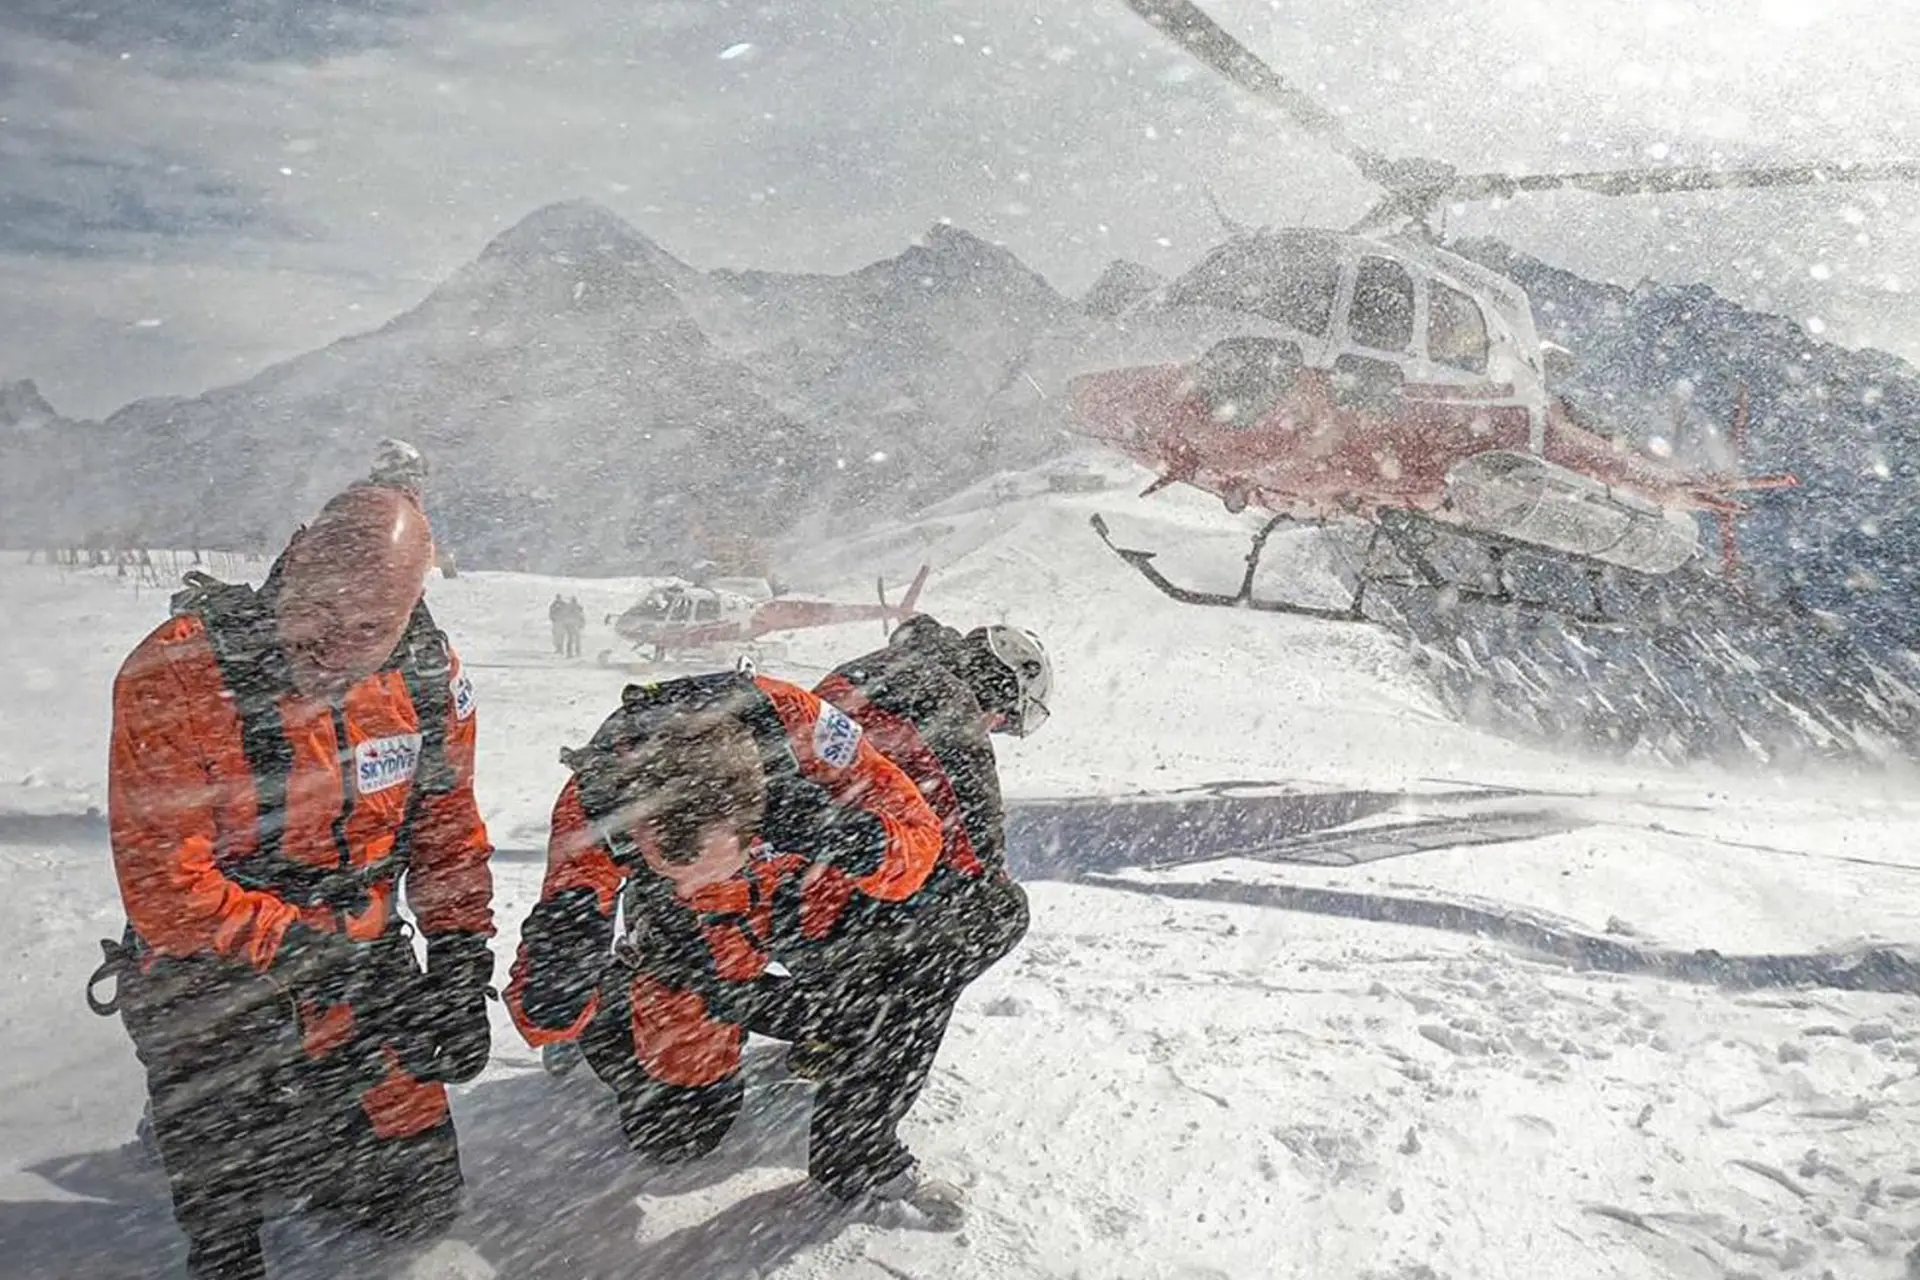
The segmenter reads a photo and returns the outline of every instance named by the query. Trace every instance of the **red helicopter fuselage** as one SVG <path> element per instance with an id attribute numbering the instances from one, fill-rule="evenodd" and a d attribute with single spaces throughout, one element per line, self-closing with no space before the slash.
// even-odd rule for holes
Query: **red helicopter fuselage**
<path id="1" fill-rule="evenodd" d="M 1492 538 L 1651 573 L 1672 572 L 1697 554 L 1697 512 L 1728 516 L 1742 508 L 1727 495 L 1757 483 L 1683 472 L 1583 426 L 1564 402 L 1547 392 L 1530 311 L 1516 287 L 1432 246 L 1411 247 L 1332 233 L 1286 232 L 1225 248 L 1167 291 L 1150 323 L 1177 330 L 1182 297 L 1210 302 L 1206 337 L 1220 334 L 1221 298 L 1246 301 L 1247 326 L 1184 359 L 1082 374 L 1068 387 L 1078 431 L 1117 447 L 1160 476 L 1154 487 L 1184 482 L 1221 497 L 1231 511 L 1251 506 L 1300 520 L 1372 519 L 1395 508 Z M 1390 332 L 1392 346 L 1360 339 Z"/>
<path id="2" fill-rule="evenodd" d="M 735 590 L 679 585 L 657 588 L 612 622 L 616 634 L 639 648 L 651 648 L 657 655 L 749 643 L 771 633 L 864 621 L 898 622 L 914 614 L 930 568 L 923 564 L 898 604 L 887 602 L 883 583 L 879 588 L 877 603 L 870 605 L 774 596 L 758 600 Z"/>

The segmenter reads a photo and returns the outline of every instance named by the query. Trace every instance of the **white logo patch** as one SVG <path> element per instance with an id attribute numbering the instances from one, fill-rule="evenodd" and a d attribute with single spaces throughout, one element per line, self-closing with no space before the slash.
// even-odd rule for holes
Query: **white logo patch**
<path id="1" fill-rule="evenodd" d="M 816 755 L 824 762 L 833 768 L 844 768 L 853 763 L 863 734 L 860 726 L 844 713 L 830 704 L 824 704 L 813 734 L 813 744 Z"/>
<path id="2" fill-rule="evenodd" d="M 354 749 L 355 785 L 359 795 L 370 795 L 410 781 L 414 776 L 419 760 L 422 736 L 414 733 L 369 740 L 356 745 Z"/>
<path id="3" fill-rule="evenodd" d="M 457 720 L 464 721 L 472 716 L 477 705 L 471 681 L 462 668 L 456 671 L 450 683 L 451 701 Z"/>

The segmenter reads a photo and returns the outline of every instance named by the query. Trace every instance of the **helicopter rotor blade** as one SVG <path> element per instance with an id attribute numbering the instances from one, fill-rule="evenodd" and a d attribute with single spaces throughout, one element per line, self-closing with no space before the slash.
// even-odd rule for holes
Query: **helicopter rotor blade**
<path id="1" fill-rule="evenodd" d="M 1920 160 L 1875 161 L 1719 168 L 1704 166 L 1541 174 L 1457 173 L 1422 162 L 1394 162 L 1376 176 L 1388 191 L 1352 228 L 1363 232 L 1387 227 L 1406 219 L 1423 221 L 1436 206 L 1445 203 L 1511 198 L 1523 192 L 1574 189 L 1610 196 L 1650 195 L 1884 181 L 1920 181 Z"/>
<path id="2" fill-rule="evenodd" d="M 1361 153 L 1348 142 L 1338 119 L 1285 79 L 1216 22 L 1192 0 L 1124 0 L 1128 7 L 1165 35 L 1235 85 L 1284 112 L 1303 130 L 1324 140 L 1338 150 L 1357 159 Z"/>
<path id="3" fill-rule="evenodd" d="M 1890 160 L 1852 163 L 1810 163 L 1797 165 L 1726 168 L 1699 166 L 1638 170 L 1516 175 L 1486 174 L 1456 174 L 1438 194 L 1441 199 L 1488 199 L 1529 191 L 1573 188 L 1611 196 L 1620 196 L 1884 181 L 1911 181 L 1920 179 L 1920 161 Z"/>
<path id="4" fill-rule="evenodd" d="M 1284 78 L 1213 19 L 1193 0 L 1124 0 L 1131 10 L 1234 85 L 1283 112 L 1296 126 L 1328 144 L 1356 167 L 1361 175 L 1384 188 L 1383 196 L 1355 225 L 1356 232 L 1385 227 L 1409 220 L 1424 225 L 1432 211 L 1443 203 L 1509 198 L 1523 192 L 1574 188 L 1611 197 L 1880 181 L 1920 181 L 1920 160 L 1898 160 L 1739 167 L 1683 166 L 1634 170 L 1533 174 L 1460 173 L 1447 163 L 1417 158 L 1392 158 L 1352 143 L 1338 118 Z"/>

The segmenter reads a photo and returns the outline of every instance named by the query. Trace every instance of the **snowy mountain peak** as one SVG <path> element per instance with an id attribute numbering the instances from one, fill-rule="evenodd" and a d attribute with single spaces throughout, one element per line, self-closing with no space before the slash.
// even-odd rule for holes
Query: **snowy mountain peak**
<path id="1" fill-rule="evenodd" d="M 418 310 L 395 324 L 445 326 L 450 313 L 456 325 L 491 330 L 504 323 L 522 326 L 533 317 L 588 312 L 654 316 L 661 324 L 683 326 L 687 323 L 677 301 L 684 290 L 698 285 L 701 275 L 609 210 L 589 200 L 575 200 L 540 207 L 489 242 L 477 258 L 438 288 Z"/>
<path id="2" fill-rule="evenodd" d="M 935 224 L 897 256 L 875 263 L 859 272 L 857 276 L 883 276 L 931 287 L 967 285 L 978 289 L 990 283 L 1002 286 L 1009 284 L 1025 290 L 1038 288 L 1052 294 L 1051 287 L 1007 249 L 987 241 L 963 229 L 944 222 Z"/>
<path id="3" fill-rule="evenodd" d="M 12 382 L 0 382 L 0 429 L 38 430 L 58 420 L 59 415 L 40 393 L 31 378 Z"/>
<path id="4" fill-rule="evenodd" d="M 653 280 L 675 289 L 700 273 L 672 255 L 628 222 L 596 202 L 582 199 L 543 205 L 491 240 L 473 265 L 493 270 L 504 266 L 516 274 L 558 272 L 578 280 L 605 279 L 614 273 L 631 283 Z"/>
<path id="5" fill-rule="evenodd" d="M 581 253 L 628 251 L 670 256 L 629 223 L 595 201 L 580 199 L 548 204 L 533 211 L 491 241 L 481 256 L 547 255 L 570 251 Z"/>
<path id="6" fill-rule="evenodd" d="M 1123 259 L 1116 259 L 1107 266 L 1082 299 L 1082 309 L 1090 315 L 1101 318 L 1114 318 L 1165 283 L 1164 277 L 1142 264 Z"/>

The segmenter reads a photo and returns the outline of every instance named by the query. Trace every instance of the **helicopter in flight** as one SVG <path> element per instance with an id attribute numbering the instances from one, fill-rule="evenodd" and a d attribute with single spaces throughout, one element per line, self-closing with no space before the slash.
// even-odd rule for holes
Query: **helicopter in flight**
<path id="1" fill-rule="evenodd" d="M 878 604 L 854 604 L 776 595 L 765 581 L 718 580 L 706 585 L 669 584 L 651 589 L 644 598 L 616 618 L 607 619 L 617 636 L 660 661 L 684 651 L 746 646 L 771 633 L 868 620 L 879 620 L 884 628 L 913 615 L 931 567 L 923 564 L 897 603 L 888 603 L 884 581 L 878 584 Z"/>
<path id="2" fill-rule="evenodd" d="M 1552 345 L 1541 343 L 1527 294 L 1517 283 L 1440 245 L 1431 227 L 1436 209 L 1563 187 L 1615 196 L 1920 178 L 1920 161 L 1732 168 L 1684 167 L 1550 174 L 1462 173 L 1439 161 L 1392 158 L 1352 144 L 1337 121 L 1188 0 L 1126 0 L 1129 7 L 1206 65 L 1327 143 L 1384 193 L 1349 231 L 1234 228 L 1231 239 L 1121 316 L 1122 324 L 1180 330 L 1185 352 L 1181 359 L 1080 373 L 1067 384 L 1076 432 L 1122 451 L 1158 475 L 1144 493 L 1183 483 L 1217 496 L 1232 513 L 1255 507 L 1271 517 L 1254 537 L 1240 589 L 1233 595 L 1180 588 L 1158 571 L 1151 551 L 1119 546 L 1098 514 L 1093 528 L 1121 558 L 1176 601 L 1360 620 L 1370 582 L 1426 588 L 1492 604 L 1534 605 L 1510 582 L 1509 556 L 1518 553 L 1576 565 L 1586 573 L 1591 608 L 1554 611 L 1605 620 L 1601 581 L 1618 569 L 1658 578 L 1691 563 L 1701 552 L 1698 514 L 1718 520 L 1724 573 L 1732 578 L 1742 493 L 1797 484 L 1789 475 L 1752 477 L 1679 467 L 1617 441 L 1550 388 Z M 1348 607 L 1330 608 L 1254 597 L 1255 576 L 1269 536 L 1284 523 L 1358 522 L 1373 527 Z M 1487 566 L 1458 581 L 1429 552 L 1450 535 L 1478 545 Z M 1729 432 L 1737 454 L 1747 426 L 1744 388 Z"/>

